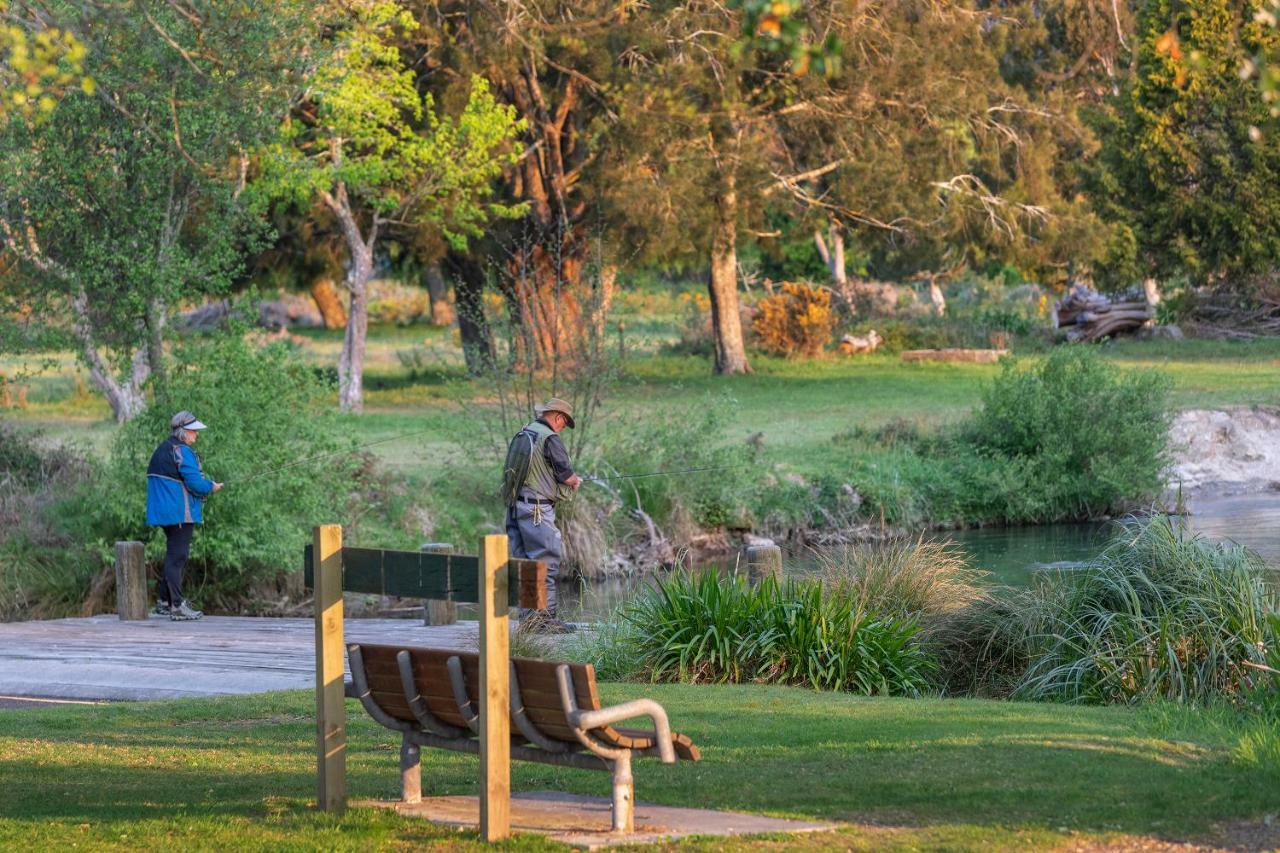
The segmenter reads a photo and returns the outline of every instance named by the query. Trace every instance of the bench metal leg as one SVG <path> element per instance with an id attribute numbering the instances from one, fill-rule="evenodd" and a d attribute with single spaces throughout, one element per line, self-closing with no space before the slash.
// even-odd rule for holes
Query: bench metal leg
<path id="1" fill-rule="evenodd" d="M 634 782 L 631 770 L 631 750 L 621 750 L 621 755 L 613 761 L 612 832 L 629 834 L 634 832 Z"/>
<path id="2" fill-rule="evenodd" d="M 402 802 L 408 804 L 416 804 L 421 802 L 421 782 L 420 747 L 409 740 L 407 734 L 403 737 L 400 753 L 400 764 L 402 795 Z"/>

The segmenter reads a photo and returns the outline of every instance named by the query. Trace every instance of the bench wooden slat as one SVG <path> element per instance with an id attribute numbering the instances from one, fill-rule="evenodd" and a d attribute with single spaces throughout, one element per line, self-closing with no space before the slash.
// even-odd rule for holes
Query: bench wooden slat
<path id="1" fill-rule="evenodd" d="M 416 688 L 432 713 L 442 721 L 464 729 L 467 725 L 456 706 L 447 661 L 456 656 L 461 664 L 468 697 L 475 701 L 480 691 L 479 657 L 477 653 L 435 648 L 409 648 Z M 565 718 L 560 698 L 556 669 L 564 663 L 513 657 L 524 713 L 546 737 L 579 746 L 576 734 Z M 415 722 L 403 692 L 397 655 L 403 647 L 360 643 L 367 679 L 373 700 L 390 715 L 398 719 Z M 650 749 L 657 745 L 654 731 L 606 726 L 591 731 L 591 735 L 610 747 L 640 750 Z M 597 710 L 602 707 L 596 684 L 594 669 L 590 664 L 568 663 L 572 674 L 577 704 L 584 710 Z M 688 760 L 700 760 L 700 752 L 687 736 L 672 733 L 672 744 L 679 757 Z M 525 743 L 512 720 L 512 742 Z"/>

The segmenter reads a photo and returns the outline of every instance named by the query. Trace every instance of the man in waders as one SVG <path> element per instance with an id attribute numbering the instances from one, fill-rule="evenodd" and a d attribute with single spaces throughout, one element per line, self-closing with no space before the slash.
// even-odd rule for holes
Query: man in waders
<path id="1" fill-rule="evenodd" d="M 582 481 L 571 465 L 566 447 L 559 434 L 565 427 L 575 428 L 570 405 L 560 398 L 552 398 L 535 409 L 536 419 L 524 427 L 511 441 L 504 467 L 502 498 L 507 507 L 506 526 L 511 556 L 547 561 L 548 606 L 546 611 L 520 611 L 521 619 L 530 629 L 542 633 L 570 633 L 574 627 L 556 618 L 556 582 L 563 553 L 562 536 L 556 525 L 556 503 L 580 487 Z"/>

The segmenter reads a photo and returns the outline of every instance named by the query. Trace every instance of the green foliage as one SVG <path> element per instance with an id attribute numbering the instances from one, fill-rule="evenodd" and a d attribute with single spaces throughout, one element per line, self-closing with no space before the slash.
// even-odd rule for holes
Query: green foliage
<path id="1" fill-rule="evenodd" d="M 1022 612 L 1030 663 L 1015 693 L 1028 698 L 1132 704 L 1162 697 L 1181 702 L 1224 698 L 1243 701 L 1262 685 L 1273 691 L 1275 682 L 1263 668 L 1280 638 L 1276 631 L 1280 601 L 1265 580 L 1266 568 L 1258 556 L 1237 545 L 1207 543 L 1168 518 L 1160 517 L 1148 522 L 1129 522 L 1105 552 L 1083 571 L 1052 577 L 1028 597 L 1033 606 Z"/>
<path id="2" fill-rule="evenodd" d="M 660 408 L 652 408 L 636 419 L 616 422 L 602 439 L 598 473 L 630 474 L 714 468 L 718 470 L 613 481 L 624 505 L 639 506 L 660 525 L 676 521 L 684 514 L 701 527 L 739 526 L 747 522 L 750 506 L 761 478 L 752 448 L 745 444 L 725 445 L 720 438 L 733 409 L 732 401 L 722 398 L 707 398 L 693 417 L 665 416 Z"/>
<path id="3" fill-rule="evenodd" d="M 974 421 L 972 437 L 980 449 L 1027 464 L 1029 477 L 1043 481 L 1047 501 L 1069 515 L 1097 513 L 1124 502 L 1156 493 L 1162 483 L 1161 475 L 1166 462 L 1169 380 L 1158 373 L 1119 369 L 1085 347 L 1058 348 L 1028 371 L 1011 360 L 986 394 Z"/>
<path id="4" fill-rule="evenodd" d="M 81 604 L 88 589 L 89 576 L 97 566 L 91 555 L 69 532 L 57 506 L 67 493 L 86 486 L 95 472 L 78 448 L 49 442 L 37 432 L 17 429 L 12 423 L 0 421 L 0 529 L 5 532 L 0 538 L 0 621 L 67 615 Z"/>
<path id="5" fill-rule="evenodd" d="M 74 34 L 48 24 L 28 2 L 0 0 L 0 11 L 8 20 L 0 29 L 0 108 L 0 120 L 16 115 L 26 120 L 37 119 L 52 112 L 59 98 L 69 89 L 78 86 L 85 94 L 94 93 L 94 79 L 84 76 L 85 45 Z"/>
<path id="6" fill-rule="evenodd" d="M 283 346 L 276 344 L 258 348 L 233 335 L 182 343 L 174 352 L 175 365 L 169 384 L 158 392 L 142 414 L 118 431 L 103 477 L 111 488 L 84 490 L 68 510 L 69 516 L 85 519 L 86 534 L 106 549 L 117 539 L 140 539 L 147 542 L 149 559 L 163 556 L 163 535 L 145 527 L 146 466 L 154 449 L 169 433 L 169 419 L 178 410 L 190 410 L 209 425 L 195 448 L 203 461 L 207 476 L 226 485 L 205 502 L 205 524 L 193 537 L 190 590 L 202 605 L 243 600 L 260 583 L 269 583 L 301 567 L 301 553 L 314 524 L 350 521 L 350 510 L 367 501 L 378 502 L 366 458 L 353 453 L 340 421 L 323 406 L 329 390 Z M 297 465 L 302 459 L 333 453 L 324 459 Z"/>
<path id="7" fill-rule="evenodd" d="M 1160 374 L 1118 368 L 1085 347 L 1060 348 L 1032 364 L 1010 360 L 985 394 L 982 406 L 968 421 L 926 432 L 909 424 L 891 423 L 879 429 L 858 428 L 835 436 L 835 443 L 850 451 L 850 479 L 866 502 L 870 514 L 896 524 L 1052 521 L 1087 518 L 1122 510 L 1155 495 L 1161 487 L 1167 449 L 1169 380 Z"/>
<path id="8" fill-rule="evenodd" d="M 1139 20 L 1134 73 L 1114 103 L 1118 118 L 1099 122 L 1107 145 L 1104 152 L 1107 171 L 1093 195 L 1109 218 L 1134 229 L 1140 263 L 1145 272 L 1166 276 L 1187 272 L 1200 284 L 1271 269 L 1280 247 L 1280 203 L 1275 188 L 1280 180 L 1280 136 L 1257 132 L 1270 121 L 1270 107 L 1253 81 L 1240 71 L 1249 56 L 1274 53 L 1280 43 L 1280 32 L 1265 24 L 1255 7 L 1222 0 L 1157 0 L 1144 4 Z"/>
<path id="9" fill-rule="evenodd" d="M 350 19 L 337 22 L 334 45 L 310 81 L 307 106 L 283 124 L 279 139 L 264 149 L 262 175 L 256 190 L 263 201 L 277 199 L 305 207 L 315 198 L 328 196 L 345 205 L 347 193 L 371 212 L 373 234 L 388 218 L 437 231 L 456 248 L 463 248 L 491 217 L 518 216 L 523 208 L 492 201 L 491 183 L 517 158 L 509 143 L 522 127 L 512 107 L 497 103 L 485 78 L 472 76 L 469 97 L 459 116 L 453 118 L 438 111 L 432 95 L 417 91 L 414 74 L 396 45 L 418 26 L 411 13 L 398 3 L 380 0 L 350 8 Z"/>
<path id="10" fill-rule="evenodd" d="M 933 659 L 919 640 L 920 628 L 914 619 L 879 614 L 865 609 L 857 596 L 839 588 L 828 588 L 816 580 L 765 580 L 753 586 L 740 576 L 722 578 L 712 570 L 695 574 L 679 573 L 661 581 L 633 601 L 624 616 L 632 625 L 637 653 L 651 679 L 693 682 L 757 682 L 795 684 L 822 690 L 840 690 L 868 695 L 916 695 L 926 687 L 934 668 Z"/>
<path id="11" fill-rule="evenodd" d="M 71 341 L 120 420 L 132 416 L 141 406 L 140 387 L 151 372 L 163 379 L 160 352 L 170 313 L 180 299 L 224 291 L 239 272 L 242 252 L 256 242 L 261 227 L 238 196 L 247 153 L 272 133 L 288 103 L 298 66 L 308 60 L 299 42 L 309 30 L 310 5 L 291 0 L 250 6 L 235 0 L 211 0 L 198 16 L 172 3 L 152 8 L 140 3 L 104 4 L 60 0 L 39 4 L 40 20 L 76 35 L 84 44 L 83 69 L 97 85 L 66 92 L 39 122 L 7 121 L 0 133 L 0 207 L 6 256 L 17 262 L 0 297 L 0 311 L 14 307 Z M 27 341 L 5 337 L 0 347 L 20 347 Z"/>

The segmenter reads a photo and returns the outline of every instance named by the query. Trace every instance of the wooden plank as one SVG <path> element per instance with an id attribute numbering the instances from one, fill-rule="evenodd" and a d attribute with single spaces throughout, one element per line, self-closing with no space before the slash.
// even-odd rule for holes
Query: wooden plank
<path id="1" fill-rule="evenodd" d="M 467 555 L 347 547 L 342 549 L 342 573 L 341 584 L 343 591 L 378 595 L 445 600 L 463 603 L 480 603 L 480 557 Z M 547 605 L 546 575 L 547 569 L 545 561 L 514 558 L 509 560 L 510 574 L 517 582 L 507 584 L 508 605 L 531 609 L 545 609 Z M 304 554 L 304 587 L 315 588 L 311 555 L 313 546 L 307 545 Z"/>
<path id="2" fill-rule="evenodd" d="M 506 535 L 486 535 L 482 541 L 480 616 L 480 747 L 482 778 L 480 805 L 480 832 L 483 840 L 493 842 L 510 836 L 510 777 L 508 541 Z"/>
<path id="3" fill-rule="evenodd" d="M 429 599 L 425 604 L 423 610 L 424 626 L 456 624 L 457 620 L 457 604 L 452 598 L 452 582 L 447 572 L 446 577 L 446 585 L 450 590 L 446 597 L 441 599 Z M 419 547 L 420 552 L 443 554 L 452 554 L 454 549 L 451 543 L 427 543 Z"/>
<path id="4" fill-rule="evenodd" d="M 317 726 L 317 807 L 323 811 L 340 812 L 346 807 L 346 734 L 345 730 L 342 571 L 342 528 L 337 525 L 323 525 L 313 529 L 315 625 L 315 659 Z"/>

